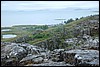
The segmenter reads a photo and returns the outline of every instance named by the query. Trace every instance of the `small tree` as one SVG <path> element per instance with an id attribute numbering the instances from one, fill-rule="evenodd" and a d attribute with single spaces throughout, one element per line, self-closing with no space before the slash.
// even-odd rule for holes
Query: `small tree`
<path id="1" fill-rule="evenodd" d="M 65 24 L 67 24 L 67 21 L 64 21 Z"/>
<path id="2" fill-rule="evenodd" d="M 78 20 L 78 18 L 74 19 L 77 20 Z"/>
<path id="3" fill-rule="evenodd" d="M 68 20 L 67 19 L 67 23 L 74 21 L 72 18 Z"/>
<path id="4" fill-rule="evenodd" d="M 84 18 L 85 17 L 81 17 L 80 19 Z"/>

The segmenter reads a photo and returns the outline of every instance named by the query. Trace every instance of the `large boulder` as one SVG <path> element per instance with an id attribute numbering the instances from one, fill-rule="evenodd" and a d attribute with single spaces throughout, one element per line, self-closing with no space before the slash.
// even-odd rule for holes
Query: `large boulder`
<path id="1" fill-rule="evenodd" d="M 43 62 L 43 59 L 41 55 L 36 55 L 28 54 L 27 56 L 20 61 L 20 65 L 33 64 L 37 64 Z"/>
<path id="2" fill-rule="evenodd" d="M 10 66 L 8 65 L 12 66 L 16 66 L 18 64 L 16 63 L 20 61 L 18 60 L 20 60 L 27 55 L 27 54 L 26 50 L 22 47 L 18 46 L 18 44 L 14 43 L 9 43 L 4 46 L 3 47 L 1 50 L 1 62 L 3 67 L 3 65 Z M 4 42 L 4 44 L 5 44 L 5 43 Z"/>
<path id="3" fill-rule="evenodd" d="M 40 53 L 39 50 L 40 49 L 38 49 L 34 46 L 33 45 L 29 45 L 29 47 L 28 45 L 26 49 L 28 53 L 28 54 L 32 54 L 35 55 Z"/>
<path id="4" fill-rule="evenodd" d="M 67 63 L 74 64 L 78 66 L 80 65 L 81 66 L 98 66 L 99 64 L 98 60 L 99 61 L 99 51 L 97 50 L 82 50 L 77 49 L 73 50 L 65 51 L 64 55 L 63 58 L 64 56 L 64 61 Z M 96 62 L 95 60 L 96 60 L 97 60 Z M 95 62 L 94 64 L 94 60 Z"/>
<path id="5" fill-rule="evenodd" d="M 9 53 L 9 57 L 14 57 L 20 59 L 21 59 L 27 55 L 26 51 L 23 47 L 15 46 L 11 49 L 11 52 Z"/>
<path id="6" fill-rule="evenodd" d="M 5 65 L 10 66 L 8 65 L 14 66 L 19 65 L 19 61 L 26 57 L 26 56 L 30 54 L 33 55 L 40 55 L 40 51 L 44 51 L 42 49 L 36 46 L 35 46 L 28 44 L 14 43 L 3 43 L 2 41 L 1 52 L 1 63 L 3 67 Z M 37 61 L 37 59 L 34 61 L 37 62 L 39 62 L 40 60 L 42 58 L 39 57 L 38 59 L 39 61 Z M 41 55 L 42 57 L 44 56 L 42 55 Z"/>
<path id="7" fill-rule="evenodd" d="M 48 54 L 48 59 L 50 59 L 55 62 L 59 62 L 63 61 L 63 52 L 66 50 L 62 49 L 56 49 L 52 51 Z"/>
<path id="8" fill-rule="evenodd" d="M 18 46 L 18 44 L 13 43 L 10 45 L 6 45 L 4 48 L 4 53 L 1 55 L 6 55 L 8 59 L 9 58 L 13 57 L 17 58 L 16 57 L 19 59 L 22 59 L 25 55 L 26 57 L 26 50 L 22 47 Z"/>
<path id="9" fill-rule="evenodd" d="M 97 38 L 91 38 L 84 42 L 84 45 L 81 47 L 83 48 L 96 50 L 99 50 L 99 38 L 95 37 Z"/>

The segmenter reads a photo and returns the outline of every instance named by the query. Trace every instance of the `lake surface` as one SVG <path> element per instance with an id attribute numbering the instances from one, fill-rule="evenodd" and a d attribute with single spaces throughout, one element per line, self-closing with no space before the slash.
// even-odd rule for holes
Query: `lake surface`
<path id="1" fill-rule="evenodd" d="M 3 35 L 3 38 L 13 38 L 17 36 L 18 35 L 8 34 L 7 35 Z"/>
<path id="2" fill-rule="evenodd" d="M 62 22 L 62 20 L 54 20 L 56 19 L 60 19 L 58 18 L 62 19 L 66 19 L 67 20 L 71 18 L 75 19 L 76 18 L 85 17 L 90 15 L 99 14 L 99 12 L 92 12 L 96 10 L 81 10 L 67 9 L 63 9 L 61 10 L 44 10 L 30 11 L 1 11 L 1 25 L 2 27 L 6 26 L 21 25 L 38 25 L 43 24 L 41 25 L 46 24 L 57 24 Z M 99 11 L 98 9 L 97 11 Z"/>
<path id="3" fill-rule="evenodd" d="M 11 29 L 3 29 L 0 31 L 11 31 Z"/>

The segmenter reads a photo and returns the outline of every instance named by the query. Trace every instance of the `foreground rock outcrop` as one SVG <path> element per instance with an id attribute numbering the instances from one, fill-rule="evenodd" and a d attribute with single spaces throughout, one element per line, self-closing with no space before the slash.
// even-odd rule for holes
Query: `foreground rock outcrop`
<path id="1" fill-rule="evenodd" d="M 40 52 L 43 50 L 41 49 L 40 48 L 29 44 L 25 44 L 13 43 L 1 43 L 1 65 L 4 66 L 4 65 L 9 66 L 9 65 L 14 66 L 18 66 L 23 64 L 19 63 L 23 61 L 28 61 L 34 58 L 35 58 L 34 62 L 38 62 L 37 63 L 43 60 L 43 58 L 42 57 L 44 56 L 38 57 L 40 58 L 36 58 L 37 56 L 35 55 L 40 55 Z M 39 61 L 36 60 L 40 59 L 39 60 Z M 42 60 L 40 60 L 41 58 Z"/>
<path id="2" fill-rule="evenodd" d="M 67 50 L 63 49 L 55 49 L 52 51 L 41 48 L 37 46 L 35 46 L 28 44 L 12 43 L 3 43 L 2 41 L 1 46 L 1 65 L 4 66 L 99 66 L 99 52 L 98 50 L 88 49 L 90 50 L 76 49 Z"/>

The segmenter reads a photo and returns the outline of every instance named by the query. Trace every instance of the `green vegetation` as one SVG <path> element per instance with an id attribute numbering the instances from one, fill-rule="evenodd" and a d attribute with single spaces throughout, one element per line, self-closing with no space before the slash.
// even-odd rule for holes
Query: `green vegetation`
<path id="1" fill-rule="evenodd" d="M 14 38 L 5 39 L 7 38 L 4 39 L 3 37 L 1 40 L 1 41 L 8 42 L 22 42 L 20 43 L 24 42 L 32 44 L 35 44 L 46 41 L 47 40 L 48 40 L 48 44 L 52 44 L 51 46 L 56 44 L 57 45 L 53 47 L 56 48 L 56 47 L 59 48 L 58 46 L 61 46 L 65 48 L 65 46 L 63 46 L 65 39 L 69 38 L 73 38 L 78 36 L 79 35 L 81 34 L 77 32 L 75 32 L 79 34 L 75 34 L 73 33 L 77 30 L 76 27 L 78 25 L 80 26 L 81 23 L 86 22 L 89 20 L 95 20 L 95 19 L 99 21 L 99 19 L 97 17 L 98 15 L 92 15 L 94 16 L 90 15 L 92 16 L 82 17 L 80 19 L 76 18 L 76 20 L 73 20 L 72 18 L 66 21 L 63 22 L 66 24 L 59 23 L 61 24 L 51 25 L 52 26 L 48 25 L 18 25 L 10 27 L 3 27 L 0 29 L 11 29 L 11 31 L 1 32 L 2 35 L 1 34 L 1 38 L 4 34 L 15 34 L 18 36 Z M 94 32 L 92 31 L 93 36 L 98 36 L 98 33 L 100 32 Z M 80 44 L 77 44 L 78 47 Z M 82 31 L 82 28 L 78 28 L 81 29 Z M 68 46 L 68 47 L 72 47 L 70 46 Z M 53 48 L 49 48 L 51 49 L 53 49 Z M 94 17 L 96 16 L 96 18 Z M 67 47 L 67 43 L 66 45 Z M 48 49 L 49 47 L 50 47 L 49 45 Z"/>
<path id="2" fill-rule="evenodd" d="M 64 21 L 65 24 L 69 23 L 75 20 L 71 19 L 73 18 L 69 19 L 66 21 Z"/>

